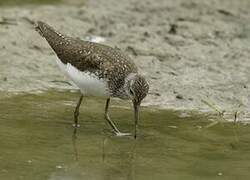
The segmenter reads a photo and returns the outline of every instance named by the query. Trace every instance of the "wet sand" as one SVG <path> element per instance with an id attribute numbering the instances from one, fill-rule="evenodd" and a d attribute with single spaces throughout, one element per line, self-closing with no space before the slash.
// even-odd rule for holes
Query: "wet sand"
<path id="1" fill-rule="evenodd" d="M 34 30 L 29 20 L 42 20 L 52 25 L 57 29 L 66 34 L 84 39 L 94 36 L 105 38 L 105 44 L 118 47 L 128 53 L 148 79 L 150 84 L 150 93 L 142 105 L 153 106 L 166 109 L 178 109 L 217 112 L 207 104 L 214 104 L 219 111 L 226 110 L 226 119 L 233 120 L 236 111 L 239 115 L 238 120 L 250 121 L 250 105 L 249 101 L 250 95 L 249 91 L 250 85 L 250 50 L 250 2 L 246 0 L 237 1 L 231 0 L 216 1 L 212 0 L 203 1 L 195 0 L 190 1 L 182 0 L 159 0 L 153 1 L 117 0 L 109 0 L 105 1 L 98 0 L 80 2 L 76 7 L 77 2 L 71 5 L 50 5 L 36 6 L 32 5 L 0 7 L 0 93 L 35 92 L 45 91 L 52 88 L 59 89 L 76 89 L 67 83 L 56 65 L 55 59 L 57 58 L 46 42 Z"/>

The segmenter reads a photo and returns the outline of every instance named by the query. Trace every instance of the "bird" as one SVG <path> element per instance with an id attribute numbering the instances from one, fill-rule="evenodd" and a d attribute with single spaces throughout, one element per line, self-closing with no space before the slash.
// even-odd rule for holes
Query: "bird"
<path id="1" fill-rule="evenodd" d="M 138 72 L 138 68 L 129 56 L 127 55 L 118 48 L 114 48 L 104 44 L 81 40 L 82 39 L 68 36 L 59 32 L 45 22 L 37 21 L 34 29 L 44 38 L 45 38 L 49 45 L 54 51 L 57 56 L 56 62 L 61 70 L 80 90 L 81 94 L 74 111 L 74 127 L 79 127 L 78 121 L 79 111 L 83 98 L 88 96 L 101 97 L 106 98 L 106 100 L 104 116 L 116 136 L 123 136 L 132 135 L 129 133 L 124 133 L 119 130 L 116 125 L 111 119 L 109 115 L 109 106 L 111 98 L 119 98 L 123 100 L 131 100 L 133 105 L 134 115 L 134 137 L 136 140 L 138 126 L 140 107 L 142 100 L 147 96 L 149 89 L 149 84 L 144 76 Z"/>

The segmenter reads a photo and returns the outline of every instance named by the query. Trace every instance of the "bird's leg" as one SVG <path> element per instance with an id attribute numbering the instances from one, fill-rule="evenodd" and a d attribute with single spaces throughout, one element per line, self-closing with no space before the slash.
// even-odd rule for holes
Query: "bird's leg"
<path id="1" fill-rule="evenodd" d="M 127 136 L 132 134 L 129 133 L 123 133 L 119 131 L 119 130 L 111 119 L 110 119 L 108 111 L 110 100 L 110 99 L 109 97 L 106 101 L 105 112 L 105 118 L 110 126 L 111 126 L 115 134 L 115 135 L 120 136 Z"/>
<path id="2" fill-rule="evenodd" d="M 82 93 L 79 99 L 76 107 L 74 113 L 74 122 L 73 127 L 80 127 L 80 125 L 78 123 L 79 110 L 83 97 Z"/>
<path id="3" fill-rule="evenodd" d="M 74 150 L 75 159 L 77 162 L 79 158 L 78 157 L 77 141 L 77 128 L 74 128 L 73 134 L 72 137 L 73 148 Z"/>
<path id="4" fill-rule="evenodd" d="M 114 131 L 116 133 L 120 133 L 119 129 L 118 129 L 112 120 L 110 119 L 108 111 L 110 100 L 110 99 L 109 97 L 106 101 L 105 112 L 105 118 Z"/>

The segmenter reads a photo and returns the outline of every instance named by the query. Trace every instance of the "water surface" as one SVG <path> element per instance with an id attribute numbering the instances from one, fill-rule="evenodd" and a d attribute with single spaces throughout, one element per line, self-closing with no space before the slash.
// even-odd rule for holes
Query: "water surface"
<path id="1" fill-rule="evenodd" d="M 29 94 L 1 97 L 0 102 L 0 179 L 11 180 L 23 179 L 28 180 L 78 180 L 82 179 L 95 180 L 103 179 L 112 180 L 164 180 L 169 179 L 173 180 L 216 179 L 248 179 L 250 172 L 250 126 L 241 124 L 235 125 L 229 123 L 216 125 L 210 128 L 203 128 L 210 123 L 207 116 L 186 112 L 165 111 L 148 108 L 142 108 L 139 139 L 135 140 L 131 137 L 114 137 L 103 118 L 103 112 L 105 100 L 86 99 L 81 109 L 80 118 L 81 127 L 77 130 L 77 139 L 73 138 L 73 129 L 71 125 L 73 120 L 72 113 L 79 95 L 78 93 L 49 91 L 48 92 L 35 95 Z M 112 101 L 111 116 L 121 129 L 126 132 L 133 132 L 133 115 L 128 102 L 124 106 L 121 101 Z"/>

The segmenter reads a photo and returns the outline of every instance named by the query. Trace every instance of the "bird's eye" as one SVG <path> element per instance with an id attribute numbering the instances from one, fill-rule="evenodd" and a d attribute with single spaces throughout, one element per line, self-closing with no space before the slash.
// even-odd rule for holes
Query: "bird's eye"
<path id="1" fill-rule="evenodd" d="M 133 97 L 134 95 L 134 94 L 132 90 L 130 88 L 130 93 Z"/>

